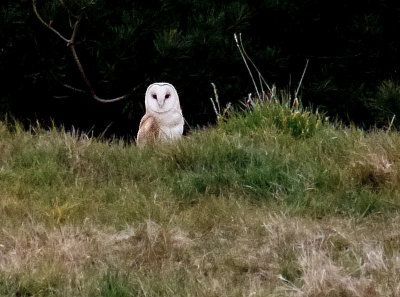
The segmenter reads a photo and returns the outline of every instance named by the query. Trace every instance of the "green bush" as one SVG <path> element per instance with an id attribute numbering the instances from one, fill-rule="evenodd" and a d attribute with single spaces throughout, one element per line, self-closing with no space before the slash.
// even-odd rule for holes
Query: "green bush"
<path id="1" fill-rule="evenodd" d="M 376 92 L 373 97 L 367 98 L 365 104 L 370 112 L 372 117 L 375 119 L 375 124 L 380 127 L 384 126 L 389 127 L 389 126 L 398 127 L 400 122 L 400 84 L 396 81 L 391 80 L 387 80 L 382 82 L 378 87 Z"/>
<path id="2" fill-rule="evenodd" d="M 247 134 L 255 134 L 259 133 L 259 130 L 264 128 L 267 129 L 276 128 L 277 130 L 297 138 L 305 138 L 312 137 L 323 124 L 326 119 L 325 116 L 317 111 L 313 111 L 308 108 L 298 107 L 291 107 L 291 102 L 283 98 L 277 101 L 274 100 L 270 102 L 256 103 L 248 110 L 243 113 L 228 114 L 229 120 L 224 121 L 220 124 L 220 128 L 224 131 L 229 132 L 229 131 Z"/>

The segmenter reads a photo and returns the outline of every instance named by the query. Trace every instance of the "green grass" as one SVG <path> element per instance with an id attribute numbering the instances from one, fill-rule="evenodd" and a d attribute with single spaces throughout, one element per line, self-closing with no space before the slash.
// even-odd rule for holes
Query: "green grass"
<path id="1" fill-rule="evenodd" d="M 246 111 L 232 113 L 215 127 L 196 132 L 176 142 L 140 148 L 117 139 L 109 141 L 100 140 L 81 133 L 53 129 L 33 128 L 26 132 L 17 124 L 0 123 L 0 296 L 380 296 L 396 296 L 400 295 L 398 255 L 400 244 L 398 229 L 400 204 L 398 167 L 400 163 L 400 134 L 396 131 L 365 131 L 328 122 L 321 114 L 303 109 L 293 111 L 283 103 L 264 103 Z"/>

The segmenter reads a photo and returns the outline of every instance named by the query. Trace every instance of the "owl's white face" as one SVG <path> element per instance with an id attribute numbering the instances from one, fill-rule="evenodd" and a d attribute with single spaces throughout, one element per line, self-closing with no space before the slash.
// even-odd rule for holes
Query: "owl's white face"
<path id="1" fill-rule="evenodd" d="M 157 113 L 164 113 L 174 109 L 179 108 L 180 104 L 179 103 L 179 98 L 176 90 L 171 84 L 167 83 L 155 83 L 150 85 L 147 89 L 145 97 L 145 101 L 146 109 Z"/>

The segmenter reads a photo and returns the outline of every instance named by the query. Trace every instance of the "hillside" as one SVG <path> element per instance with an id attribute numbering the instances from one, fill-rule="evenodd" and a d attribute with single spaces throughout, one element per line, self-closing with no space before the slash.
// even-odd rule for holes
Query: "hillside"
<path id="1" fill-rule="evenodd" d="M 400 178 L 397 170 L 400 165 L 400 134 L 396 131 L 366 131 L 329 122 L 323 115 L 303 109 L 293 111 L 286 104 L 266 103 L 241 112 L 233 112 L 219 121 L 218 126 L 195 132 L 175 143 L 159 145 L 142 149 L 118 139 L 110 140 L 95 138 L 82 132 L 34 127 L 25 132 L 18 124 L 0 123 L 0 296 L 304 296 L 400 296 L 400 231 Z"/>

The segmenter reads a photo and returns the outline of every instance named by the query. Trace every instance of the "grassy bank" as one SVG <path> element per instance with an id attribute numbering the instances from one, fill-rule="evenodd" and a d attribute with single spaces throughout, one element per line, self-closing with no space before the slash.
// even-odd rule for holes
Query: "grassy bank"
<path id="1" fill-rule="evenodd" d="M 392 131 L 378 131 L 366 132 L 329 123 L 320 115 L 302 110 L 293 111 L 279 104 L 264 104 L 244 113 L 232 114 L 216 127 L 197 132 L 175 143 L 141 149 L 121 141 L 102 141 L 81 133 L 37 128 L 25 132 L 16 125 L 0 123 L 0 296 L 18 296 L 400 296 L 400 268 L 399 195 L 400 133 Z"/>

